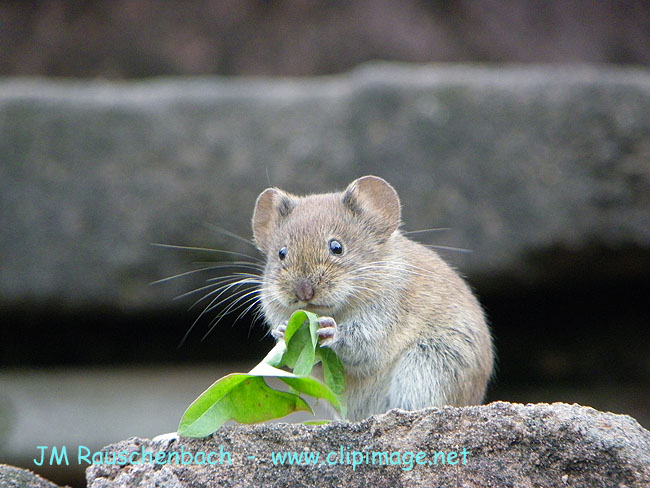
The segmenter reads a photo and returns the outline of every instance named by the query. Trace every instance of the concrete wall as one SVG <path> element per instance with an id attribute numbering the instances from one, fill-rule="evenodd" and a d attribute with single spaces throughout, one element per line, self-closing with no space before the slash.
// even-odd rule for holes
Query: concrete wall
<path id="1" fill-rule="evenodd" d="M 249 238 L 251 213 L 256 195 L 270 184 L 298 193 L 340 189 L 357 176 L 374 173 L 388 179 L 401 194 L 406 231 L 447 226 L 453 230 L 415 236 L 428 243 L 472 249 L 472 254 L 443 253 L 479 288 L 497 290 L 505 283 L 533 285 L 556 280 L 600 280 L 647 277 L 650 251 L 650 200 L 648 166 L 650 159 L 650 70 L 600 67 L 529 67 L 369 65 L 344 75 L 309 79 L 163 79 L 123 83 L 13 79 L 0 81 L 0 306 L 49 302 L 65 307 L 105 306 L 133 310 L 172 306 L 171 298 L 198 285 L 205 277 L 153 287 L 148 283 L 192 268 L 190 262 L 215 256 L 153 248 L 151 242 L 213 247 L 256 255 L 254 249 L 208 228 L 210 223 Z"/>

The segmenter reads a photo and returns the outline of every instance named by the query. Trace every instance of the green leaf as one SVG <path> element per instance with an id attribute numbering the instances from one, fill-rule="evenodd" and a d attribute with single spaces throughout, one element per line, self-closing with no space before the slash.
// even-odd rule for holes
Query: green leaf
<path id="1" fill-rule="evenodd" d="M 295 391 L 306 394 L 315 398 L 321 398 L 326 400 L 341 413 L 342 411 L 342 405 L 338 396 L 326 385 L 315 378 L 311 377 L 293 377 L 288 376 L 278 378 L 293 388 Z"/>
<path id="2" fill-rule="evenodd" d="M 279 341 L 267 355 L 260 364 L 268 364 L 277 368 L 281 367 L 283 364 L 283 357 L 286 351 L 286 345 L 284 341 Z"/>
<path id="3" fill-rule="evenodd" d="M 306 376 L 310 374 L 315 364 L 316 350 L 318 346 L 318 338 L 317 333 L 318 327 L 316 314 L 300 310 L 296 312 L 290 317 L 285 333 L 286 352 L 284 356 L 284 361 L 286 365 L 293 369 L 294 374 L 301 376 Z M 305 322 L 309 322 L 308 326 L 305 326 Z"/>
<path id="4" fill-rule="evenodd" d="M 290 318 L 287 324 L 284 336 L 284 341 L 286 345 L 286 351 L 283 357 L 283 361 L 289 368 L 294 369 L 296 364 L 304 350 L 310 346 L 311 342 L 309 331 L 303 325 L 308 319 L 305 311 L 296 311 Z"/>
<path id="5" fill-rule="evenodd" d="M 324 347 L 319 347 L 317 353 L 320 358 L 322 365 L 323 376 L 324 382 L 338 399 L 342 396 L 345 390 L 345 384 L 344 367 L 337 355 L 331 349 Z M 345 404 L 341 400 L 340 407 L 336 407 L 343 419 L 347 417 L 347 409 Z"/>
<path id="6" fill-rule="evenodd" d="M 297 311 L 290 318 L 285 331 L 285 340 L 278 342 L 260 363 L 247 374 L 235 373 L 221 378 L 203 393 L 188 407 L 179 424 L 178 434 L 187 437 L 204 437 L 213 433 L 230 419 L 242 423 L 255 423 L 282 417 L 299 410 L 312 412 L 311 408 L 299 394 L 304 394 L 328 401 L 345 418 L 346 409 L 340 398 L 345 388 L 343 366 L 333 351 L 327 348 L 321 348 L 318 343 L 318 323 L 316 314 L 304 311 Z M 279 391 L 269 387 L 264 378 L 278 378 L 291 388 L 290 392 Z M 323 362 L 324 383 L 309 375 L 317 362 Z M 293 369 L 293 373 L 280 369 L 283 365 Z"/>
<path id="7" fill-rule="evenodd" d="M 323 375 L 325 384 L 337 395 L 342 395 L 345 389 L 344 367 L 337 355 L 330 349 L 326 347 L 319 347 L 318 352 L 322 365 Z"/>
<path id="8" fill-rule="evenodd" d="M 187 437 L 205 437 L 215 432 L 230 419 L 246 424 L 266 421 L 271 419 L 283 417 L 293 412 L 302 410 L 312 412 L 311 407 L 301 398 L 297 395 L 272 389 L 265 382 L 263 376 L 235 373 L 225 376 L 216 382 L 194 401 L 186 411 L 178 427 L 178 434 Z"/>

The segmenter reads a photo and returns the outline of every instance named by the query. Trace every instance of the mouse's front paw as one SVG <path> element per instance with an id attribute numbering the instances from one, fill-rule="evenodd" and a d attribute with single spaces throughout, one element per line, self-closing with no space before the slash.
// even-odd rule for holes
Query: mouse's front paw
<path id="1" fill-rule="evenodd" d="M 317 333 L 319 337 L 322 346 L 326 346 L 335 340 L 336 330 L 336 323 L 334 319 L 330 317 L 319 317 L 317 320 L 319 327 Z"/>
<path id="2" fill-rule="evenodd" d="M 285 333 L 286 329 L 286 324 L 277 327 L 271 330 L 271 335 L 278 341 L 283 340 L 284 338 Z"/>

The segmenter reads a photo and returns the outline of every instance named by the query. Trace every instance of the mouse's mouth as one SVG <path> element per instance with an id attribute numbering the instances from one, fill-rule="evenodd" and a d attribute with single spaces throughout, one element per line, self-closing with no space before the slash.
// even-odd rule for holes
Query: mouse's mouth
<path id="1" fill-rule="evenodd" d="M 333 307 L 329 305 L 325 304 L 315 303 L 307 303 L 304 305 L 299 306 L 300 309 L 303 309 L 314 313 L 321 314 L 324 312 L 331 311 Z"/>

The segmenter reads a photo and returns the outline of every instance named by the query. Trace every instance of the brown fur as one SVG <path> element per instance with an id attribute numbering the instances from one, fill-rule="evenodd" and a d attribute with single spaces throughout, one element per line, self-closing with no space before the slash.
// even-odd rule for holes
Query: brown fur
<path id="1" fill-rule="evenodd" d="M 273 330 L 278 330 L 296 309 L 305 309 L 333 318 L 337 325 L 324 336 L 322 343 L 336 351 L 345 366 L 347 383 L 346 396 L 350 420 L 356 420 L 394 408 L 415 409 L 431 406 L 476 404 L 481 402 L 492 370 L 493 354 L 491 337 L 480 305 L 464 281 L 433 251 L 405 237 L 398 229 L 401 216 L 399 199 L 394 189 L 380 177 L 369 176 L 353 181 L 344 192 L 297 197 L 277 189 L 267 189 L 258 197 L 253 218 L 253 230 L 257 246 L 268 256 L 260 295 L 265 318 Z M 330 251 L 329 244 L 334 238 L 344 247 L 339 256 Z M 314 295 L 308 300 L 300 300 L 301 292 L 306 286 Z M 280 260 L 278 252 L 286 247 L 286 257 Z"/>

